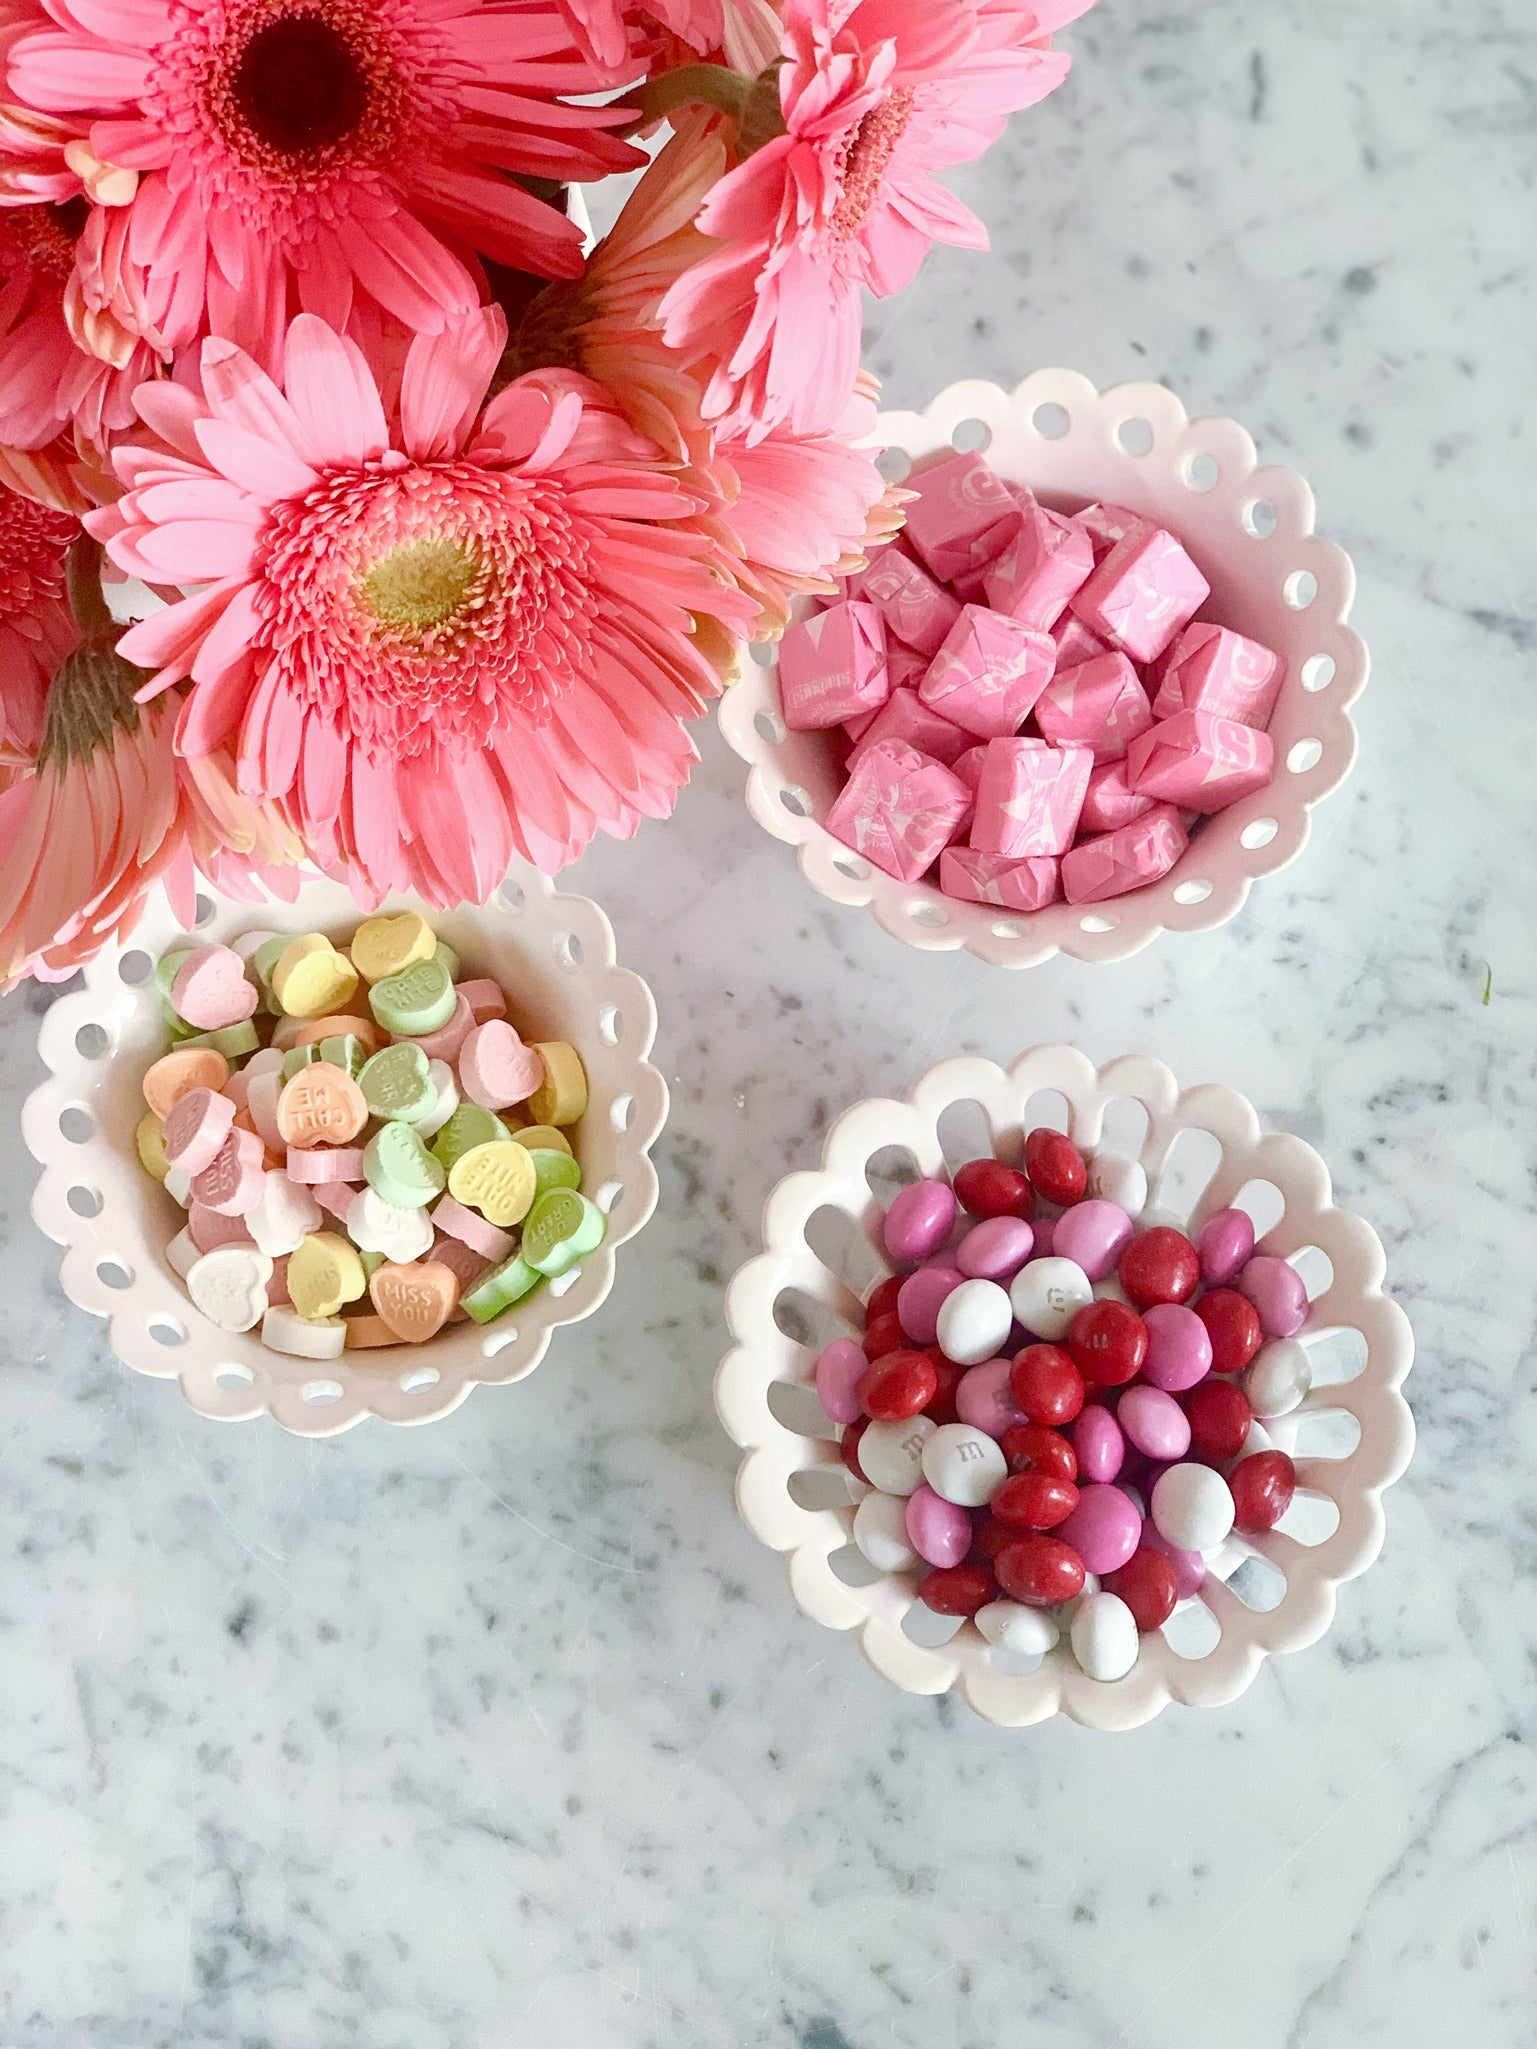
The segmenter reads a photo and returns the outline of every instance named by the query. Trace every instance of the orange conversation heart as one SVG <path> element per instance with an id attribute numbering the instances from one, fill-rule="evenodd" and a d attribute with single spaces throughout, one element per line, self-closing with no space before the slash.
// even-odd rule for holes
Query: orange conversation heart
<path id="1" fill-rule="evenodd" d="M 459 1289 L 458 1277 L 444 1264 L 431 1260 L 404 1264 L 386 1263 L 379 1266 L 369 1280 L 369 1293 L 378 1316 L 405 1343 L 423 1343 L 439 1332 L 457 1304 Z"/>
<path id="2" fill-rule="evenodd" d="M 341 1069 L 322 1061 L 300 1069 L 284 1086 L 277 1104 L 277 1127 L 287 1145 L 303 1148 L 319 1144 L 346 1145 L 363 1130 L 368 1120 L 367 1104 L 358 1085 Z"/>

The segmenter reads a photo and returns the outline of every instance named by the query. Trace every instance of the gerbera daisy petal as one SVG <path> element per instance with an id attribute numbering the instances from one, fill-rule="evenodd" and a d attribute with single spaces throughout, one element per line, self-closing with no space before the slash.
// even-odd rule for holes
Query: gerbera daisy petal
<path id="1" fill-rule="evenodd" d="M 417 336 L 406 357 L 400 397 L 402 444 L 405 452 L 418 462 L 458 453 L 469 426 L 479 411 L 506 344 L 506 321 L 499 308 L 482 308 L 456 328 L 451 335 Z"/>

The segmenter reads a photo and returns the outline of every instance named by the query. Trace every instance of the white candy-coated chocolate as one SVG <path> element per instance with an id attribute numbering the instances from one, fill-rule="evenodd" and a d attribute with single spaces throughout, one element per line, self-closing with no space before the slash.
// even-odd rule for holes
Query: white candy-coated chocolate
<path id="1" fill-rule="evenodd" d="M 962 1422 L 938 1426 L 923 1447 L 921 1461 L 923 1479 L 944 1499 L 963 1507 L 974 1508 L 986 1505 L 1007 1476 L 1007 1463 L 998 1442 L 984 1432 Z"/>
<path id="2" fill-rule="evenodd" d="M 1046 1655 L 1058 1643 L 1060 1632 L 1059 1625 L 1048 1612 L 1008 1600 L 999 1600 L 984 1606 L 973 1618 L 984 1639 L 995 1648 L 1021 1656 Z"/>
<path id="3" fill-rule="evenodd" d="M 166 1249 L 167 1261 L 175 1272 L 184 1279 L 193 1267 L 203 1255 L 192 1240 L 189 1232 L 184 1226 L 171 1240 Z"/>
<path id="4" fill-rule="evenodd" d="M 227 1243 L 201 1256 L 185 1274 L 186 1289 L 194 1305 L 219 1328 L 231 1332 L 247 1331 L 261 1321 L 268 1307 L 268 1287 L 274 1270 L 272 1259 L 254 1247 Z"/>
<path id="5" fill-rule="evenodd" d="M 906 1570 L 918 1562 L 918 1556 L 907 1536 L 903 1497 L 872 1491 L 860 1503 L 853 1520 L 853 1539 L 861 1553 L 871 1565 L 881 1572 L 892 1573 Z"/>
<path id="6" fill-rule="evenodd" d="M 1051 1256 L 1028 1262 L 1013 1279 L 1009 1292 L 1013 1315 L 1023 1327 L 1045 1341 L 1054 1342 L 1063 1337 L 1077 1312 L 1095 1298 L 1095 1290 L 1081 1267 L 1066 1258 Z"/>
<path id="7" fill-rule="evenodd" d="M 879 1421 L 871 1423 L 859 1440 L 858 1455 L 861 1469 L 873 1487 L 885 1494 L 906 1497 L 912 1494 L 924 1476 L 922 1460 L 925 1444 L 938 1428 L 929 1417 L 918 1416 L 900 1421 Z"/>
<path id="8" fill-rule="evenodd" d="M 1263 1346 L 1245 1370 L 1242 1385 L 1256 1417 L 1265 1420 L 1281 1417 L 1295 1409 L 1312 1388 L 1312 1372 L 1306 1348 L 1294 1338 L 1271 1341 Z"/>
<path id="9" fill-rule="evenodd" d="M 1108 1152 L 1096 1154 L 1088 1164 L 1087 1194 L 1091 1197 L 1118 1205 L 1134 1220 L 1140 1216 L 1147 1203 L 1148 1185 L 1146 1173 L 1139 1161 L 1123 1155 Z"/>
<path id="10" fill-rule="evenodd" d="M 434 1243 L 435 1230 L 427 1209 L 403 1209 L 387 1202 L 371 1187 L 359 1191 L 348 1207 L 345 1223 L 346 1232 L 358 1250 L 380 1252 L 393 1264 L 406 1264 L 425 1255 Z"/>
<path id="11" fill-rule="evenodd" d="M 262 1319 L 261 1340 L 269 1349 L 313 1360 L 328 1360 L 340 1357 L 345 1349 L 345 1325 L 341 1319 L 305 1320 L 290 1305 L 272 1305 Z"/>
<path id="12" fill-rule="evenodd" d="M 436 1105 L 427 1115 L 415 1121 L 414 1128 L 424 1143 L 438 1132 L 459 1107 L 460 1097 L 453 1069 L 443 1060 L 431 1059 L 428 1068 L 428 1077 L 438 1091 Z"/>
<path id="13" fill-rule="evenodd" d="M 175 1166 L 168 1166 L 163 1185 L 167 1193 L 184 1209 L 189 1207 L 192 1176 L 183 1168 Z"/>
<path id="14" fill-rule="evenodd" d="M 244 1219 L 246 1227 L 259 1250 L 273 1259 L 294 1252 L 306 1236 L 322 1228 L 322 1212 L 309 1188 L 290 1180 L 282 1169 L 270 1169 L 264 1174 L 262 1195 L 257 1205 Z"/>
<path id="15" fill-rule="evenodd" d="M 937 1343 L 947 1358 L 962 1366 L 976 1365 L 994 1357 L 1007 1339 L 1013 1319 L 1009 1295 L 998 1283 L 984 1279 L 968 1279 L 952 1290 L 940 1306 L 937 1319 Z"/>
<path id="16" fill-rule="evenodd" d="M 1139 1652 L 1139 1636 L 1135 1619 L 1129 1606 L 1116 1595 L 1102 1591 L 1080 1601 L 1072 1621 L 1069 1641 L 1080 1666 L 1090 1678 L 1107 1683 L 1121 1679 L 1135 1667 Z"/>
<path id="17" fill-rule="evenodd" d="M 1166 1468 L 1154 1486 L 1150 1507 L 1152 1519 L 1161 1536 L 1179 1548 L 1204 1552 L 1222 1544 L 1233 1528 L 1235 1506 L 1225 1478 L 1208 1467 L 1190 1461 Z"/>

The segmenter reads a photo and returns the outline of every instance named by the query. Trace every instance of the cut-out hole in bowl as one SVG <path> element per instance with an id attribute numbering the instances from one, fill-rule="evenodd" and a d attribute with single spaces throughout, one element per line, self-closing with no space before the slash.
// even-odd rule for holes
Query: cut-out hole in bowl
<path id="1" fill-rule="evenodd" d="M 1283 587 L 1283 594 L 1286 604 L 1293 610 L 1300 611 L 1308 609 L 1316 599 L 1318 588 L 1316 577 L 1309 571 L 1304 569 L 1292 572 L 1287 578 Z"/>
<path id="2" fill-rule="evenodd" d="M 579 1264 L 552 1279 L 549 1283 L 547 1292 L 553 1299 L 559 1299 L 569 1292 L 581 1278 L 582 1269 Z"/>
<path id="3" fill-rule="evenodd" d="M 1070 1130 L 1070 1113 L 1068 1101 L 1060 1091 L 1044 1089 L 1033 1092 L 1025 1105 L 1021 1120 L 1021 1129 L 1025 1135 L 1038 1128 L 1046 1127 L 1065 1133 Z"/>
<path id="4" fill-rule="evenodd" d="M 1186 906 L 1194 906 L 1206 901 L 1213 894 L 1213 885 L 1211 881 L 1203 878 L 1193 878 L 1177 885 L 1174 891 L 1174 898 L 1177 903 Z"/>
<path id="5" fill-rule="evenodd" d="M 829 1554 L 828 1565 L 834 1576 L 843 1584 L 857 1590 L 873 1585 L 886 1576 L 851 1542 Z"/>
<path id="6" fill-rule="evenodd" d="M 882 450 L 876 461 L 876 469 L 887 483 L 902 483 L 912 470 L 912 459 L 905 449 L 893 447 Z"/>
<path id="7" fill-rule="evenodd" d="M 58 1127 L 64 1139 L 73 1144 L 85 1144 L 94 1136 L 96 1125 L 94 1115 L 87 1105 L 77 1102 L 65 1106 L 58 1116 Z"/>
<path id="8" fill-rule="evenodd" d="M 157 1343 L 167 1348 L 176 1348 L 186 1343 L 189 1335 L 185 1324 L 178 1318 L 164 1312 L 158 1312 L 148 1319 L 146 1327 L 152 1339 Z"/>
<path id="9" fill-rule="evenodd" d="M 138 987 L 148 980 L 153 971 L 155 963 L 148 953 L 140 949 L 133 949 L 123 955 L 118 962 L 118 973 L 121 981 L 131 987 Z"/>
<path id="10" fill-rule="evenodd" d="M 810 795 L 801 785 L 786 785 L 779 791 L 780 801 L 785 810 L 798 817 L 807 817 L 812 814 L 813 804 Z"/>
<path id="11" fill-rule="evenodd" d="M 634 1096 L 630 1093 L 623 1093 L 613 1100 L 609 1110 L 610 1123 L 616 1133 L 622 1133 L 628 1130 L 633 1119 L 635 1104 Z"/>
<path id="12" fill-rule="evenodd" d="M 1220 468 L 1215 458 L 1208 452 L 1202 451 L 1188 456 L 1183 466 L 1184 481 L 1190 489 L 1202 493 L 1212 491 L 1220 480 Z"/>
<path id="13" fill-rule="evenodd" d="M 1314 1390 L 1348 1384 L 1358 1378 L 1367 1365 L 1368 1349 L 1364 1334 L 1354 1326 L 1344 1325 L 1306 1333 L 1304 1340 Z"/>
<path id="14" fill-rule="evenodd" d="M 398 1381 L 398 1386 L 402 1392 L 408 1394 L 424 1392 L 439 1384 L 442 1376 L 437 1368 L 429 1366 L 419 1366 L 401 1375 Z"/>
<path id="15" fill-rule="evenodd" d="M 1336 673 L 1336 665 L 1332 657 L 1326 654 L 1318 654 L 1305 659 L 1301 669 L 1301 678 L 1304 689 L 1310 693 L 1318 693 L 1328 688 Z"/>
<path id="16" fill-rule="evenodd" d="M 82 1058 L 92 1061 L 100 1059 L 109 1052 L 111 1045 L 110 1035 L 102 1025 L 96 1022 L 88 1022 L 79 1026 L 74 1039 L 75 1048 Z"/>
<path id="17" fill-rule="evenodd" d="M 762 709 L 755 715 L 754 726 L 760 738 L 768 745 L 776 746 L 782 743 L 786 734 L 786 729 L 782 720 L 777 714 L 767 709 Z"/>
<path id="18" fill-rule="evenodd" d="M 519 1340 L 519 1329 L 514 1325 L 493 1325 L 482 1341 L 481 1349 L 483 1357 L 490 1360 Z"/>
<path id="19" fill-rule="evenodd" d="M 872 1193 L 884 1210 L 901 1188 L 922 1177 L 916 1157 L 908 1148 L 896 1145 L 880 1147 L 865 1162 L 865 1178 Z"/>
<path id="20" fill-rule="evenodd" d="M 833 866 L 842 875 L 851 881 L 860 882 L 867 880 L 871 872 L 868 864 L 852 854 L 838 854 L 833 857 Z"/>
<path id="21" fill-rule="evenodd" d="M 624 1021 L 622 1015 L 615 1005 L 610 1004 L 601 1011 L 598 1022 L 599 1034 L 605 1044 L 611 1047 L 618 1044 L 622 1035 Z"/>
<path id="22" fill-rule="evenodd" d="M 1124 452 L 1135 457 L 1140 457 L 1150 453 L 1154 443 L 1154 433 L 1151 423 L 1144 418 L 1134 416 L 1123 420 L 1116 426 L 1115 435 L 1117 443 Z"/>
<path id="23" fill-rule="evenodd" d="M 610 1215 L 623 1194 L 623 1182 L 617 1179 L 609 1179 L 600 1185 L 592 1198 L 599 1209 L 606 1215 Z"/>
<path id="24" fill-rule="evenodd" d="M 1328 1495 L 1299 1487 L 1291 1504 L 1276 1526 L 1282 1534 L 1309 1548 L 1315 1548 L 1328 1540 L 1339 1527 L 1340 1511 L 1337 1503 Z"/>
<path id="25" fill-rule="evenodd" d="M 496 908 L 507 914 L 515 915 L 520 913 L 525 909 L 527 901 L 526 894 L 522 886 L 510 880 L 500 885 L 494 894 L 493 901 Z"/>
<path id="26" fill-rule="evenodd" d="M 780 1290 L 773 1303 L 773 1316 L 777 1329 L 794 1343 L 818 1353 L 834 1340 L 854 1334 L 849 1323 L 842 1318 L 832 1304 L 808 1293 L 805 1289 L 791 1285 Z"/>
<path id="27" fill-rule="evenodd" d="M 1242 1604 L 1254 1612 L 1270 1612 L 1280 1604 L 1286 1593 L 1286 1576 L 1274 1563 L 1255 1554 L 1242 1559 L 1226 1584 Z"/>
<path id="28" fill-rule="evenodd" d="M 301 1389 L 301 1398 L 306 1403 L 315 1406 L 329 1406 L 342 1399 L 344 1390 L 339 1382 L 327 1379 L 306 1382 Z"/>
<path id="29" fill-rule="evenodd" d="M 559 934 L 554 943 L 554 951 L 559 964 L 570 972 L 580 969 L 584 960 L 584 949 L 580 936 L 571 932 Z"/>
<path id="30" fill-rule="evenodd" d="M 1257 1240 L 1261 1239 L 1279 1223 L 1285 1214 L 1285 1199 L 1277 1184 L 1261 1179 L 1255 1179 L 1244 1184 L 1229 1206 L 1244 1211 L 1251 1219 Z"/>
<path id="31" fill-rule="evenodd" d="M 104 1197 L 99 1189 L 88 1184 L 80 1183 L 69 1188 L 66 1199 L 68 1207 L 76 1215 L 88 1218 L 98 1216 L 104 1207 Z"/>
<path id="32" fill-rule="evenodd" d="M 992 935 L 1001 939 L 1010 940 L 1024 937 L 1029 927 L 1017 920 L 999 920 L 994 922 L 990 928 Z"/>
<path id="33" fill-rule="evenodd" d="M 1184 1218 L 1191 1215 L 1221 1164 L 1223 1153 L 1221 1142 L 1212 1132 L 1198 1127 L 1185 1127 L 1176 1133 L 1153 1184 L 1152 1206 Z"/>
<path id="34" fill-rule="evenodd" d="M 255 1378 L 253 1370 L 247 1365 L 241 1362 L 230 1361 L 222 1364 L 216 1368 L 213 1376 L 216 1384 L 227 1391 L 239 1390 L 251 1386 Z"/>
<path id="35" fill-rule="evenodd" d="M 922 1601 L 914 1601 L 903 1617 L 902 1631 L 913 1643 L 925 1648 L 938 1648 L 949 1642 L 963 1626 L 965 1618 L 940 1614 L 930 1609 Z"/>
<path id="36" fill-rule="evenodd" d="M 132 1269 L 124 1260 L 110 1255 L 98 1262 L 95 1270 L 96 1276 L 103 1285 L 116 1291 L 121 1291 L 133 1286 L 134 1274 Z"/>
<path id="37" fill-rule="evenodd" d="M 1221 1637 L 1220 1624 L 1210 1610 L 1197 1598 L 1180 1603 L 1162 1627 L 1163 1637 L 1176 1656 L 1187 1661 L 1199 1661 L 1215 1649 Z"/>
<path id="38" fill-rule="evenodd" d="M 1042 1653 L 1011 1650 L 1002 1646 L 990 1647 L 989 1662 L 993 1671 L 1004 1676 L 1026 1676 L 1039 1670 L 1045 1661 Z"/>
<path id="39" fill-rule="evenodd" d="M 850 1499 L 847 1469 L 839 1462 L 793 1471 L 787 1478 L 787 1492 L 795 1505 L 810 1512 L 848 1507 Z"/>
<path id="40" fill-rule="evenodd" d="M 947 1104 L 940 1113 L 936 1123 L 936 1132 L 947 1166 L 951 1172 L 971 1160 L 994 1156 L 995 1146 L 987 1113 L 981 1104 L 972 1098 L 963 1098 Z"/>
<path id="41" fill-rule="evenodd" d="M 941 928 L 949 923 L 949 912 L 945 906 L 931 900 L 917 899 L 908 904 L 908 916 L 916 923 L 929 928 Z"/>
<path id="42" fill-rule="evenodd" d="M 759 641 L 751 644 L 749 650 L 749 656 L 757 666 L 766 668 L 774 666 L 777 661 L 777 648 L 774 643 Z"/>
<path id="43" fill-rule="evenodd" d="M 838 1205 L 829 1203 L 821 1206 L 808 1218 L 804 1233 L 807 1245 L 828 1272 L 862 1301 L 886 1270 L 860 1224 L 850 1213 Z"/>
<path id="44" fill-rule="evenodd" d="M 1266 499 L 1252 500 L 1243 507 L 1242 522 L 1247 532 L 1255 538 L 1266 539 L 1274 533 L 1277 523 L 1276 505 Z"/>
<path id="45" fill-rule="evenodd" d="M 213 898 L 200 892 L 195 899 L 195 908 L 194 925 L 195 929 L 202 929 L 211 922 L 217 911 L 217 903 Z"/>
<path id="46" fill-rule="evenodd" d="M 1295 1458 L 1338 1460 L 1348 1458 L 1358 1447 L 1362 1434 L 1361 1422 L 1348 1410 L 1336 1409 L 1306 1410 L 1287 1419 L 1293 1424 L 1291 1455 Z"/>
<path id="47" fill-rule="evenodd" d="M 1323 754 L 1323 743 L 1315 737 L 1307 737 L 1293 744 L 1286 757 L 1286 765 L 1289 772 L 1297 774 L 1305 773 L 1317 765 Z"/>
<path id="48" fill-rule="evenodd" d="M 1031 416 L 1031 425 L 1035 431 L 1047 440 L 1058 440 L 1067 435 L 1071 427 L 1071 417 L 1066 408 L 1055 402 L 1047 402 L 1035 408 Z"/>
<path id="49" fill-rule="evenodd" d="M 1279 823 L 1275 818 L 1265 817 L 1249 821 L 1240 832 L 1240 845 L 1249 850 L 1259 850 L 1273 842 L 1279 830 Z"/>
<path id="50" fill-rule="evenodd" d="M 1106 1104 L 1099 1137 L 1095 1149 L 1097 1153 L 1118 1155 L 1133 1159 L 1139 1159 L 1148 1134 L 1150 1121 L 1146 1105 L 1133 1097 L 1115 1097 Z"/>
<path id="51" fill-rule="evenodd" d="M 952 447 L 959 453 L 984 452 L 992 443 L 993 431 L 989 423 L 977 418 L 971 418 L 959 422 L 953 430 L 950 438 Z"/>
<path id="52" fill-rule="evenodd" d="M 1109 934 L 1119 928 L 1119 916 L 1103 912 L 1090 912 L 1080 919 L 1080 929 L 1086 933 L 1097 935 Z"/>
<path id="53" fill-rule="evenodd" d="M 786 1381 L 775 1381 L 769 1385 L 765 1398 L 770 1414 L 787 1430 L 798 1437 L 834 1441 L 837 1431 L 822 1409 L 814 1387 Z"/>
<path id="54" fill-rule="evenodd" d="M 1288 1261 L 1301 1277 L 1310 1302 L 1318 1300 L 1330 1290 L 1334 1280 L 1334 1265 L 1325 1251 L 1316 1245 L 1306 1245 L 1288 1256 Z"/>

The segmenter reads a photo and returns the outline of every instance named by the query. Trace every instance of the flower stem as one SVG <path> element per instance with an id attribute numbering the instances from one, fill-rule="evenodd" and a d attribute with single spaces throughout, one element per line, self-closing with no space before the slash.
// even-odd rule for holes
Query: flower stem
<path id="1" fill-rule="evenodd" d="M 115 625 L 104 597 L 101 578 L 103 551 L 101 545 L 88 534 L 80 533 L 69 547 L 66 568 L 66 589 L 71 613 L 83 638 L 112 631 Z"/>
<path id="2" fill-rule="evenodd" d="M 636 117 L 625 133 L 647 127 L 683 105 L 702 103 L 711 105 L 739 120 L 755 82 L 724 66 L 706 64 L 680 66 L 647 81 L 635 102 Z"/>

